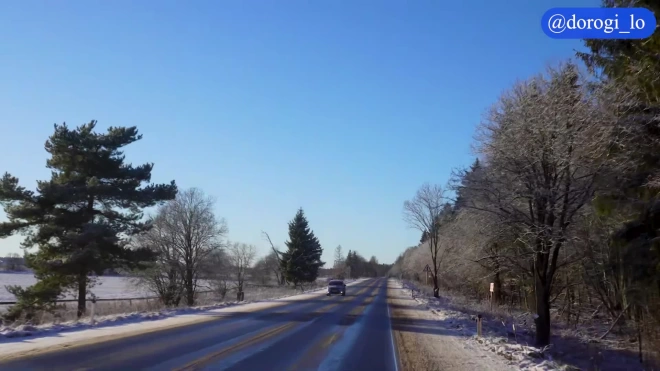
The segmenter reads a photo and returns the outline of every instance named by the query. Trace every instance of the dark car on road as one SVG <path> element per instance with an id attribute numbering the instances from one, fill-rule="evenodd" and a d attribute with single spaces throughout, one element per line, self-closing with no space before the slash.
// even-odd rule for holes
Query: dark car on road
<path id="1" fill-rule="evenodd" d="M 339 280 L 330 280 L 328 284 L 327 296 L 329 296 L 333 294 L 340 294 L 345 297 L 346 289 L 346 285 L 343 281 Z"/>

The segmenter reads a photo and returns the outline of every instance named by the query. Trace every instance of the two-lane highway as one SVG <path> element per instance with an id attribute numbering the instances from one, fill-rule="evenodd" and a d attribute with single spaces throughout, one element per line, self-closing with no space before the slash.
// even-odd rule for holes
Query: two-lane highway
<path id="1" fill-rule="evenodd" d="M 209 314 L 217 317 L 209 321 L 102 342 L 44 353 L 0 363 L 0 369 L 9 370 L 194 370 L 397 370 L 396 349 L 392 334 L 387 299 L 387 279 L 372 279 L 349 286 L 345 297 L 318 295 L 306 300 L 293 301 L 278 307 L 254 312 Z"/>

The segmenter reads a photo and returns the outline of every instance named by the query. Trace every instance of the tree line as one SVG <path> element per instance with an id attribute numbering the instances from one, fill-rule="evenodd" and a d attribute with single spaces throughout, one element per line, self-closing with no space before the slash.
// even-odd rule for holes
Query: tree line
<path id="1" fill-rule="evenodd" d="M 349 250 L 345 255 L 341 244 L 334 249 L 334 258 L 332 268 L 325 268 L 319 267 L 318 275 L 339 279 L 347 279 L 365 277 L 379 277 L 386 276 L 392 266 L 391 264 L 383 264 L 378 262 L 377 258 L 373 256 L 368 260 L 355 250 Z M 255 276 L 259 282 L 264 283 L 270 282 L 273 276 L 280 286 L 287 283 L 286 274 L 283 274 L 282 265 L 280 261 L 282 253 L 271 243 L 272 251 L 268 254 L 258 260 L 254 266 L 253 271 Z M 268 234 L 264 232 L 266 239 L 270 241 Z"/>
<path id="2" fill-rule="evenodd" d="M 17 303 L 3 316 L 5 320 L 32 319 L 39 311 L 53 311 L 57 300 L 70 293 L 77 297 L 77 314 L 79 318 L 85 314 L 87 300 L 95 297 L 92 290 L 99 276 L 107 272 L 121 272 L 131 275 L 136 283 L 155 293 L 165 306 L 194 305 L 201 289 L 215 291 L 223 298 L 229 289 L 237 290 L 237 300 L 242 300 L 245 282 L 263 266 L 264 259 L 256 262 L 256 246 L 227 240 L 228 229 L 226 221 L 215 214 L 215 199 L 197 188 L 179 190 L 174 180 L 166 184 L 151 184 L 153 162 L 135 167 L 127 162 L 122 149 L 142 138 L 136 127 L 109 127 L 105 133 L 96 132 L 96 121 L 70 129 L 66 124 L 54 125 L 54 133 L 46 140 L 45 148 L 50 156 L 45 165 L 52 171 L 50 179 L 38 181 L 36 192 L 21 186 L 17 178 L 6 172 L 0 179 L 0 201 L 9 220 L 0 224 L 0 239 L 19 233 L 25 237 L 21 245 L 24 250 L 25 265 L 34 272 L 37 283 L 29 287 L 8 286 L 7 290 L 16 297 Z M 289 224 L 289 238 L 283 251 L 275 249 L 265 260 L 277 263 L 267 267 L 276 275 L 278 284 L 300 287 L 317 280 L 320 268 L 325 264 L 321 259 L 323 248 L 311 229 L 301 207 Z M 154 206 L 156 211 L 145 217 L 144 210 Z"/>
<path id="3" fill-rule="evenodd" d="M 397 260 L 389 274 L 415 279 L 427 263 L 431 267 L 435 296 L 442 288 L 477 298 L 487 296 L 490 281 L 495 284 L 494 300 L 499 303 L 515 304 L 535 312 L 536 342 L 539 347 L 550 343 L 552 318 L 577 325 L 581 319 L 605 316 L 633 335 L 651 348 L 660 349 L 660 104 L 660 37 L 657 33 L 647 40 L 585 40 L 587 51 L 516 84 L 506 91 L 488 111 L 477 129 L 476 150 L 478 158 L 469 168 L 454 170 L 446 187 L 424 184 L 412 199 L 404 203 L 404 219 L 421 233 L 420 245 L 409 248 Z M 660 6 L 655 2 L 638 0 L 634 6 L 643 6 L 660 15 Z M 629 7 L 629 1 L 610 0 L 603 2 L 606 7 Z"/>
<path id="4" fill-rule="evenodd" d="M 11 272 L 16 272 L 25 271 L 24 260 L 20 255 L 16 253 L 8 253 L 4 258 L 0 259 L 0 269 Z"/>
<path id="5" fill-rule="evenodd" d="M 338 245 L 335 249 L 334 254 L 334 262 L 332 270 L 332 273 L 334 277 L 342 279 L 364 277 L 380 277 L 385 276 L 392 266 L 388 264 L 380 264 L 375 256 L 373 256 L 368 260 L 355 250 L 349 250 L 346 255 L 344 255 L 342 246 Z"/>

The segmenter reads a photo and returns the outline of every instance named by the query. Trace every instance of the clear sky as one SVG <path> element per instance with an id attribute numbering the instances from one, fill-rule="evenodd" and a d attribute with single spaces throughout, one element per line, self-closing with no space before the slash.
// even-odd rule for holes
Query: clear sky
<path id="1" fill-rule="evenodd" d="M 471 164 L 470 142 L 483 112 L 512 83 L 574 54 L 580 41 L 550 39 L 541 31 L 540 18 L 549 7 L 599 5 L 599 0 L 416 1 L 390 0 L 241 1 L 219 0 L 83 0 L 41 1 L 4 1 L 0 6 L 0 104 L 2 143 L 0 150 L 0 169 L 19 177 L 23 185 L 34 190 L 35 180 L 49 178 L 43 144 L 58 122 L 76 126 L 96 118 L 100 127 L 137 125 L 145 139 L 127 148 L 127 159 L 133 163 L 154 162 L 154 182 L 176 181 L 181 188 L 196 186 L 217 198 L 217 214 L 228 219 L 229 239 L 255 244 L 263 254 L 268 246 L 260 231 L 268 231 L 276 244 L 284 247 L 288 222 L 301 206 L 325 249 L 324 260 L 332 262 L 332 251 L 338 244 L 388 263 L 407 247 L 417 243 L 421 233 L 408 229 L 402 219 L 402 204 L 426 181 L 445 184 L 452 168 Z M 0 255 L 19 251 L 19 238 L 0 239 Z"/>

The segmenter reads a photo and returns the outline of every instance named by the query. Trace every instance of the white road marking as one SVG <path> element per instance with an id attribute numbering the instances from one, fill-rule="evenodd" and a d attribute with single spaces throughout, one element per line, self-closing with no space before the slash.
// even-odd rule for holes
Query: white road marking
<path id="1" fill-rule="evenodd" d="M 392 319 L 390 311 L 389 303 L 387 301 L 387 291 L 386 289 L 386 294 L 385 303 L 387 307 L 388 318 L 388 322 L 390 331 L 391 347 L 392 352 L 395 371 L 398 371 L 398 362 L 396 352 L 396 348 L 393 336 Z M 387 280 L 387 284 L 389 284 L 389 280 Z"/>

